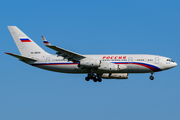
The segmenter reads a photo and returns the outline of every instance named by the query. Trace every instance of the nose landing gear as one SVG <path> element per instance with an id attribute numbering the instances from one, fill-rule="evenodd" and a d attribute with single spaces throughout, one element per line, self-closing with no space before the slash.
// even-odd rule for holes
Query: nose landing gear
<path id="1" fill-rule="evenodd" d="M 150 78 L 149 76 L 150 80 L 154 80 L 154 76 L 152 75 L 155 73 L 151 73 L 151 74 Z"/>
<path id="2" fill-rule="evenodd" d="M 154 80 L 154 76 L 150 76 L 150 80 Z"/>

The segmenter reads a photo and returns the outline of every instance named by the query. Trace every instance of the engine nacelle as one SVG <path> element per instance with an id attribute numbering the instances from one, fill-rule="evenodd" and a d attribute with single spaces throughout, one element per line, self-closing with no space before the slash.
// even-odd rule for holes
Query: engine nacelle
<path id="1" fill-rule="evenodd" d="M 125 70 L 127 67 L 124 65 L 120 65 L 112 63 L 106 62 L 101 62 L 101 66 L 97 69 L 100 70 L 101 70 L 105 72 L 105 71 L 109 72 L 110 71 L 118 71 Z"/>
<path id="2" fill-rule="evenodd" d="M 128 79 L 128 73 L 103 73 L 101 77 L 101 78 L 108 79 Z"/>
<path id="3" fill-rule="evenodd" d="M 80 66 L 85 67 L 100 67 L 100 60 L 88 59 L 84 59 L 86 60 L 81 60 L 80 62 Z"/>

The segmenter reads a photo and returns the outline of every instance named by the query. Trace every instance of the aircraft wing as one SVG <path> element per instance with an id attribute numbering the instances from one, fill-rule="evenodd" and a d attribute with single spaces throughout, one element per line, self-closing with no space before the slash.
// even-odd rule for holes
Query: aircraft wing
<path id="1" fill-rule="evenodd" d="M 79 60 L 87 57 L 84 56 L 79 54 L 65 49 L 52 45 L 46 40 L 44 36 L 41 36 L 45 45 L 46 46 L 58 52 L 55 53 L 59 56 L 61 56 L 65 58 L 66 59 L 70 60 L 79 61 Z"/>
<path id="2" fill-rule="evenodd" d="M 30 58 L 23 56 L 18 55 L 11 53 L 5 52 L 5 54 L 7 54 L 17 58 L 19 58 L 19 60 L 23 60 L 21 61 L 25 60 L 38 61 L 36 59 Z"/>

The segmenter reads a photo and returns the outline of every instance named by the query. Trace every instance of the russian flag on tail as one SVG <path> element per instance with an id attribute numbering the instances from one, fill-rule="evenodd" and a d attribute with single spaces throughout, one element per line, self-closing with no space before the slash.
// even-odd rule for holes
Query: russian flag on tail
<path id="1" fill-rule="evenodd" d="M 21 42 L 30 42 L 32 41 L 28 38 L 20 38 Z"/>

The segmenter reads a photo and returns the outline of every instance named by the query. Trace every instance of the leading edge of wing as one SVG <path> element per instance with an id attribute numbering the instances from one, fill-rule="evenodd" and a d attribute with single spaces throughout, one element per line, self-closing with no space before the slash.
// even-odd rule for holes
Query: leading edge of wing
<path id="1" fill-rule="evenodd" d="M 86 57 L 82 55 L 68 50 L 58 47 L 54 45 L 52 45 L 46 40 L 44 36 L 41 36 L 45 46 L 46 46 L 58 52 L 55 54 L 58 54 L 58 56 L 68 57 L 69 58 L 77 60 L 77 59 L 81 59 L 86 58 Z"/>

